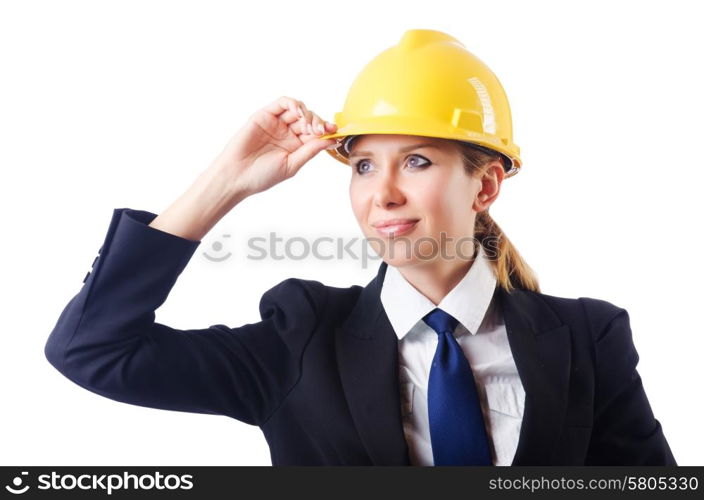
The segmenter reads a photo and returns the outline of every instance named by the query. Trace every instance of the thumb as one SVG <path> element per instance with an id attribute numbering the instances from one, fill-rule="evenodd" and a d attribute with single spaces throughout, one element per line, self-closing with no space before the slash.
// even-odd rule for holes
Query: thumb
<path id="1" fill-rule="evenodd" d="M 293 174 L 294 176 L 302 166 L 321 151 L 336 143 L 337 139 L 313 139 L 304 144 L 295 151 L 288 155 L 289 160 L 288 162 Z"/>

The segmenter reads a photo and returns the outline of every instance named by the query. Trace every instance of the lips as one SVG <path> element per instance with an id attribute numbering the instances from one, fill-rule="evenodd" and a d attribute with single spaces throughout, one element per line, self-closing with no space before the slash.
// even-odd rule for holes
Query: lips
<path id="1" fill-rule="evenodd" d="M 397 219 L 392 219 L 380 221 L 371 224 L 376 228 L 383 228 L 391 226 L 401 226 L 411 224 L 416 222 L 420 219 L 396 218 Z"/>
<path id="2" fill-rule="evenodd" d="M 387 237 L 394 237 L 403 235 L 409 233 L 414 230 L 419 220 L 417 219 L 390 219 L 392 220 L 380 221 L 373 224 L 378 234 Z"/>

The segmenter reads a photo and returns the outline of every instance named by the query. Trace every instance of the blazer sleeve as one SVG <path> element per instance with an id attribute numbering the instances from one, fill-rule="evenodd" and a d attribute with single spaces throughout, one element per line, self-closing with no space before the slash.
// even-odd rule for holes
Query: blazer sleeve
<path id="1" fill-rule="evenodd" d="M 595 393 L 593 430 L 585 465 L 677 465 L 665 437 L 660 423 L 654 416 L 636 368 L 639 356 L 634 345 L 627 311 L 604 301 L 598 301 L 609 305 L 610 312 L 617 312 L 604 317 L 611 318 L 595 337 Z"/>
<path id="2" fill-rule="evenodd" d="M 175 282 L 200 243 L 147 226 L 157 216 L 150 212 L 127 209 L 115 209 L 105 241 L 90 273 L 79 292 L 66 305 L 47 341 L 44 350 L 46 358 L 58 371 L 80 386 L 102 396 L 125 403 L 161 409 L 210 414 L 226 415 L 252 425 L 262 425 L 296 384 L 300 374 L 300 359 L 306 344 L 317 324 L 322 291 L 311 281 L 289 278 L 270 289 L 262 296 L 259 306 L 262 321 L 233 328 L 219 324 L 200 329 L 181 330 L 155 322 L 155 311 L 166 299 Z"/>

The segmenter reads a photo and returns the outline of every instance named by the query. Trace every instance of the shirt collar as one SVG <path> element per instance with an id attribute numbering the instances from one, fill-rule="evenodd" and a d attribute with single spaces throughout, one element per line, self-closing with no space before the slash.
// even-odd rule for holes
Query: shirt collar
<path id="1" fill-rule="evenodd" d="M 492 268 L 481 245 L 478 245 L 478 254 L 465 276 L 436 306 L 431 301 L 412 286 L 403 276 L 398 269 L 392 266 L 387 267 L 381 291 L 380 298 L 387 316 L 399 339 L 403 338 L 425 315 L 437 307 L 452 315 L 474 336 L 477 332 L 491 302 L 497 281 Z"/>

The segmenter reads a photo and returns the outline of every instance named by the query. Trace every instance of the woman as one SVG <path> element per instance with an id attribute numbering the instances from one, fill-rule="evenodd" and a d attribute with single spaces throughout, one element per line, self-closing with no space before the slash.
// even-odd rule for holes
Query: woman
<path id="1" fill-rule="evenodd" d="M 326 122 L 298 100 L 283 96 L 254 114 L 192 186 L 161 214 L 116 208 L 98 258 L 81 291 L 67 304 L 46 344 L 45 354 L 54 367 L 80 386 L 114 400 L 162 409 L 226 415 L 261 428 L 269 445 L 273 465 L 649 465 L 676 464 L 658 421 L 654 418 L 636 369 L 638 357 L 632 342 L 627 311 L 608 302 L 590 298 L 568 299 L 541 294 L 533 274 L 488 214 L 503 181 L 521 168 L 517 147 L 512 143 L 510 113 L 503 90 L 491 71 L 451 36 L 432 30 L 409 30 L 398 45 L 378 55 L 357 78 L 335 123 Z M 202 239 L 221 218 L 243 200 L 295 175 L 307 161 L 323 150 L 351 167 L 350 199 L 357 222 L 383 260 L 375 278 L 365 287 L 335 288 L 316 281 L 289 278 L 267 291 L 259 302 L 262 321 L 233 328 L 220 324 L 197 330 L 178 330 L 154 321 L 154 312 L 163 302 Z"/>

